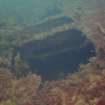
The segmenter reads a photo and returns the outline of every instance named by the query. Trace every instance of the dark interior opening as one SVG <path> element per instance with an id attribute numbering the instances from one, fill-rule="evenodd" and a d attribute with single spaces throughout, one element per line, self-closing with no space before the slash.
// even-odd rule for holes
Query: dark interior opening
<path id="1" fill-rule="evenodd" d="M 30 66 L 32 70 L 32 72 L 34 72 L 42 76 L 43 79 L 48 80 L 60 79 L 69 73 L 72 73 L 77 71 L 79 67 L 79 64 L 83 63 L 87 63 L 89 58 L 95 55 L 95 48 L 92 42 L 87 39 L 86 37 L 82 32 L 75 29 L 71 29 L 63 32 L 57 33 L 55 35 L 47 37 L 46 39 L 41 40 L 33 42 L 29 42 L 29 43 L 23 45 L 20 50 L 22 57 L 27 61 Z"/>

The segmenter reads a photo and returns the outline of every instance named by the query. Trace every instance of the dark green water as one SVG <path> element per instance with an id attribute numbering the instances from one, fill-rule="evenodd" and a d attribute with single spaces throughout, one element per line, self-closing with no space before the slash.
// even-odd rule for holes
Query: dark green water
<path id="1" fill-rule="evenodd" d="M 89 40 L 88 41 L 84 35 L 83 37 L 83 33 L 77 30 L 73 29 L 60 33 L 55 33 L 57 34 L 51 37 L 46 38 L 46 39 L 35 42 L 30 42 L 24 45 L 23 46 L 20 51 L 21 51 L 21 54 L 26 61 L 28 62 L 31 67 L 32 71 L 38 74 L 42 75 L 43 78 L 49 80 L 55 79 L 59 79 L 63 77 L 69 73 L 72 73 L 77 71 L 80 63 L 87 63 L 89 58 L 90 57 L 95 55 L 95 51 L 94 46 Z"/>

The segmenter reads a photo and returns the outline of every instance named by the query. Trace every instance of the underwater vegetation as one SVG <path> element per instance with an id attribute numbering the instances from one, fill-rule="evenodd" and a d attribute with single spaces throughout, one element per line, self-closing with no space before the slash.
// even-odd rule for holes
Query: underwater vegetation
<path id="1" fill-rule="evenodd" d="M 33 30 L 35 26 L 27 27 L 21 27 L 17 25 L 16 25 L 9 26 L 4 24 L 1 24 L 0 31 L 0 56 L 1 54 L 0 61 L 0 105 L 105 105 L 105 21 L 104 23 L 105 15 L 105 1 L 103 0 L 92 0 L 99 4 L 93 7 L 95 8 L 91 8 L 91 13 L 89 9 L 86 15 L 80 17 L 79 21 L 74 21 L 73 23 L 63 25 L 63 27 L 56 27 L 52 32 L 52 29 L 47 31 L 36 34 L 36 31 L 33 31 Z M 85 34 L 89 40 L 90 39 L 93 43 L 95 47 L 96 51 L 96 55 L 94 57 L 90 57 L 89 62 L 86 64 L 80 64 L 79 70 L 73 74 L 69 74 L 62 79 L 49 81 L 44 81 L 40 75 L 33 73 L 30 72 L 30 65 L 28 65 L 26 61 L 23 60 L 18 50 L 22 45 L 31 41 L 41 40 L 49 36 L 53 36 L 55 32 L 62 32 L 69 29 L 75 29 L 73 28 L 80 30 L 85 33 Z M 102 4 L 104 5 L 102 8 Z"/>
<path id="2" fill-rule="evenodd" d="M 81 63 L 79 72 L 73 73 L 75 74 L 70 74 L 63 79 L 62 80 L 44 81 L 43 83 L 41 77 L 35 74 L 29 73 L 29 72 L 24 75 L 18 75 L 19 72 L 19 74 L 22 72 L 20 68 L 22 67 L 22 71 L 25 66 L 24 66 L 19 61 L 19 60 L 16 61 L 17 66 L 14 67 L 17 67 L 13 70 L 18 70 L 18 71 L 14 73 L 10 71 L 12 70 L 5 67 L 1 67 L 0 70 L 0 105 L 47 105 L 45 104 L 50 105 L 104 105 L 105 95 L 104 93 L 105 89 L 105 69 L 103 69 L 99 70 L 99 69 L 94 61 L 95 58 L 94 57 L 90 59 L 90 63 L 89 63 L 85 65 L 82 64 Z"/>

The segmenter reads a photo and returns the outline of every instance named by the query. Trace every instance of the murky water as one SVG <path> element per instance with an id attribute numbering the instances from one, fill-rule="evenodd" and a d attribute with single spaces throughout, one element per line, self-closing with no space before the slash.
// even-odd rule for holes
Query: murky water
<path id="1" fill-rule="evenodd" d="M 59 79 L 63 77 L 69 73 L 72 73 L 78 71 L 79 67 L 79 64 L 86 63 L 87 63 L 89 58 L 93 56 L 95 56 L 95 49 L 93 44 L 84 36 L 82 32 L 81 32 L 77 30 L 73 29 L 60 33 L 55 33 L 57 34 L 53 36 L 43 40 L 34 42 L 30 42 L 24 45 L 23 46 L 20 51 L 21 51 L 22 56 L 30 65 L 34 73 L 35 72 L 41 75 L 45 79 L 51 80 L 49 79 Z"/>
<path id="2" fill-rule="evenodd" d="M 105 20 L 105 0 L 0 0 L 0 105 L 105 105 Z"/>

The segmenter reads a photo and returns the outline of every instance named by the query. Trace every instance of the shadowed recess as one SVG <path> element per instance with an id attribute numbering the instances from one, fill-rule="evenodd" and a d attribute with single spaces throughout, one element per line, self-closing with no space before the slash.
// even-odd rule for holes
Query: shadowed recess
<path id="1" fill-rule="evenodd" d="M 89 58 L 90 57 L 95 55 L 95 50 L 94 46 L 90 41 L 86 39 L 85 35 L 80 31 L 73 29 L 59 33 L 56 33 L 54 36 L 50 36 L 45 39 L 34 42 L 30 42 L 26 44 L 24 44 L 20 50 L 21 54 L 26 61 L 30 64 L 33 71 L 41 75 L 45 79 L 51 80 L 52 79 L 57 79 L 61 78 L 68 73 L 72 73 L 78 70 L 78 67 L 80 63 L 87 63 Z"/>

